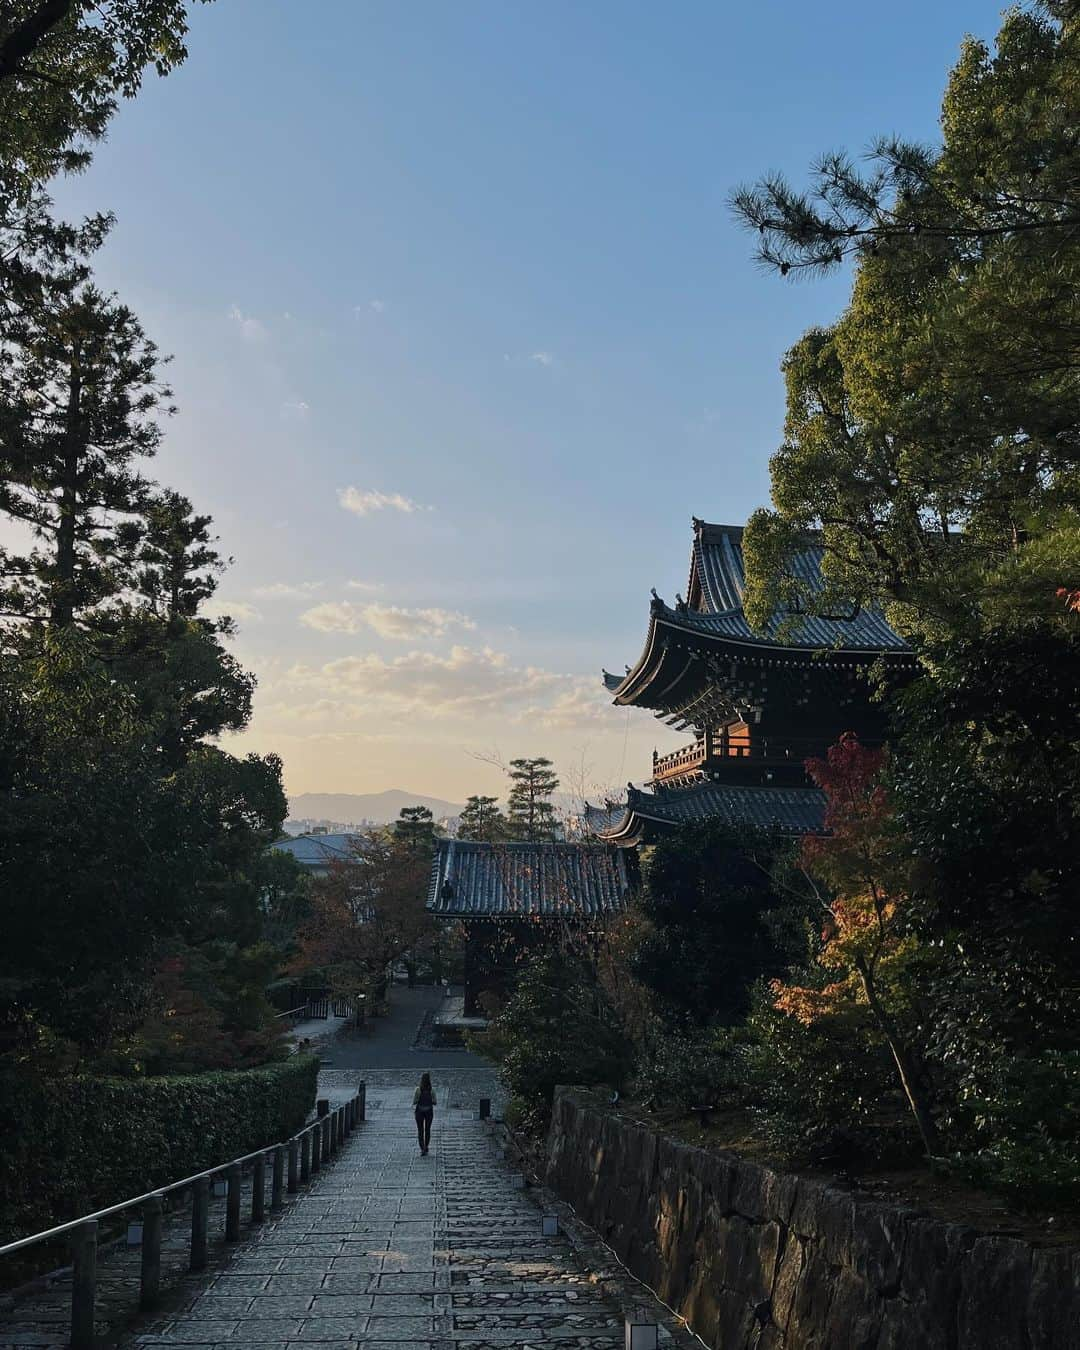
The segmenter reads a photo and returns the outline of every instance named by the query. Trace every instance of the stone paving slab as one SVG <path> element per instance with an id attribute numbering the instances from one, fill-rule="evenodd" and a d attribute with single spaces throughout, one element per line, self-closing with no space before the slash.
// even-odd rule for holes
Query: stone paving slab
<path id="1" fill-rule="evenodd" d="M 386 1073 L 368 1087 L 368 1119 L 285 1210 L 222 1253 L 204 1274 L 181 1277 L 155 1316 L 112 1343 L 134 1350 L 170 1347 L 211 1350 L 258 1346 L 263 1350 L 404 1350 L 487 1350 L 555 1344 L 568 1350 L 612 1350 L 623 1345 L 623 1309 L 606 1282 L 598 1282 L 566 1235 L 543 1237 L 534 1194 L 513 1186 L 510 1170 L 476 1116 L 476 1098 L 496 1095 L 494 1084 L 475 1074 L 433 1072 L 438 1105 L 429 1156 L 418 1153 L 411 1105 L 415 1074 Z M 66 1344 L 66 1322 L 53 1299 L 50 1322 L 45 1308 L 0 1325 L 0 1346 L 58 1350 Z M 134 1304 L 138 1252 L 121 1254 L 112 1278 Z M 654 1305 L 663 1344 L 691 1344 L 659 1305 Z M 347 1082 L 319 1084 L 344 1096 L 356 1086 L 352 1075 Z M 635 1290 L 634 1307 L 647 1301 Z"/>

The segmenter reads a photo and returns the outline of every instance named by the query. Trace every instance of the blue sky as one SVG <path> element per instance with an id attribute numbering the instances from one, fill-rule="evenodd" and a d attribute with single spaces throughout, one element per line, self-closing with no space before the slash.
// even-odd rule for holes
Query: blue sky
<path id="1" fill-rule="evenodd" d="M 776 168 L 798 179 L 822 149 L 862 149 L 878 131 L 933 139 L 944 80 L 965 32 L 993 36 L 998 7 L 973 0 L 895 5 L 613 0 L 492 3 L 487 0 L 221 0 L 194 12 L 187 65 L 122 109 L 88 173 L 54 188 L 62 212 L 114 209 L 119 222 L 98 266 L 167 353 L 180 408 L 155 472 L 214 515 L 225 552 L 236 558 L 220 596 L 241 623 L 236 651 L 260 678 L 255 721 L 230 747 L 282 753 L 289 790 L 367 791 L 396 786 L 453 797 L 501 787 L 500 771 L 475 756 L 550 753 L 572 787 L 603 788 L 646 776 L 650 749 L 679 741 L 647 716 L 606 707 L 597 673 L 636 660 L 645 633 L 649 586 L 670 599 L 685 580 L 692 514 L 737 523 L 768 496 L 767 462 L 784 419 L 779 359 L 807 325 L 830 320 L 845 300 L 846 279 L 793 284 L 759 273 L 725 203 L 732 187 Z"/>

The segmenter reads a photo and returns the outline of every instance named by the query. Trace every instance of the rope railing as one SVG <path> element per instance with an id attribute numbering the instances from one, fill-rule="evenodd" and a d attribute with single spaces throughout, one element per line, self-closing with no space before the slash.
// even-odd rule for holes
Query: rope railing
<path id="1" fill-rule="evenodd" d="M 68 1222 L 0 1246 L 0 1258 L 66 1236 L 70 1242 L 72 1262 L 71 1350 L 94 1350 L 98 1235 L 101 1221 L 130 1210 L 141 1209 L 142 1226 L 141 1247 L 140 1309 L 154 1309 L 160 1296 L 164 1196 L 190 1188 L 192 1195 L 189 1270 L 204 1270 L 208 1261 L 209 1204 L 212 1181 L 224 1176 L 226 1203 L 224 1238 L 229 1243 L 241 1238 L 242 1179 L 244 1166 L 250 1163 L 253 1177 L 250 1223 L 258 1225 L 266 1220 L 266 1159 L 271 1161 L 271 1213 L 283 1210 L 286 1194 L 294 1194 L 336 1154 L 348 1136 L 366 1117 L 366 1084 L 361 1081 L 355 1096 L 333 1109 L 326 1098 L 317 1102 L 317 1117 L 283 1143 L 273 1144 Z"/>

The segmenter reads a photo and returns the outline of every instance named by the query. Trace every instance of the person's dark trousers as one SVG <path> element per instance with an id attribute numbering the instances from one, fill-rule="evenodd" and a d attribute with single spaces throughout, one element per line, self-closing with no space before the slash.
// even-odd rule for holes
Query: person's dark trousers
<path id="1" fill-rule="evenodd" d="M 428 1149 L 433 1117 L 433 1110 L 424 1110 L 418 1107 L 415 1111 L 415 1117 L 417 1128 L 419 1146 L 425 1153 Z"/>

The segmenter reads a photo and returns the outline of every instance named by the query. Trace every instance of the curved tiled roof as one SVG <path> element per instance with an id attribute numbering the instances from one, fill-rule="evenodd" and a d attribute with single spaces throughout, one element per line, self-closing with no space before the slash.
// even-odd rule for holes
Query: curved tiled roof
<path id="1" fill-rule="evenodd" d="M 439 915 L 462 918 L 568 917 L 616 913 L 625 907 L 629 884 L 623 852 L 606 844 L 532 843 L 493 844 L 440 838 L 436 844 L 426 908 Z"/>
<path id="2" fill-rule="evenodd" d="M 667 618 L 693 631 L 755 644 L 867 651 L 907 650 L 907 643 L 893 630 L 879 610 L 866 607 L 850 618 L 799 617 L 793 624 L 791 615 L 780 610 L 770 619 L 765 635 L 752 629 L 745 619 L 742 608 L 746 582 L 741 527 L 710 524 L 696 519 L 688 592 L 689 608 L 664 611 Z M 794 579 L 805 584 L 812 594 L 822 591 L 823 546 L 809 538 L 802 549 L 788 562 Z M 782 624 L 788 627 L 777 637 Z"/>
<path id="3" fill-rule="evenodd" d="M 302 866 L 307 868 L 326 867 L 336 861 L 344 861 L 353 855 L 355 841 L 362 837 L 354 834 L 328 834 L 304 835 L 278 841 L 272 846 L 275 850 L 288 853 Z"/>
<path id="4" fill-rule="evenodd" d="M 717 820 L 736 826 L 747 826 L 775 834 L 796 835 L 820 832 L 823 828 L 825 801 L 824 794 L 814 788 L 797 788 L 729 785 L 713 782 L 703 782 L 684 788 L 648 793 L 633 789 L 621 810 L 588 808 L 587 821 L 601 838 L 637 838 L 645 821 L 673 827 Z"/>

